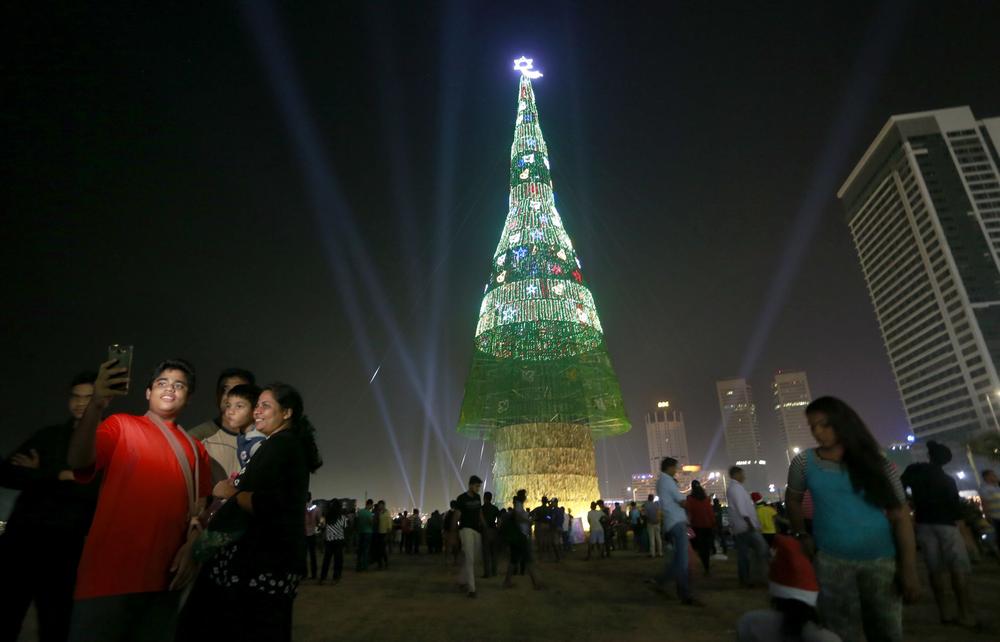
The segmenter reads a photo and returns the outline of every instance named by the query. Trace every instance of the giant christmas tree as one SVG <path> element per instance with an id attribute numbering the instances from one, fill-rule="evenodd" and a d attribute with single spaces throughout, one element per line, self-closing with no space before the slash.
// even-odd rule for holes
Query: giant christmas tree
<path id="1" fill-rule="evenodd" d="M 466 435 L 495 441 L 494 481 L 499 505 L 506 505 L 517 489 L 526 488 L 531 502 L 536 503 L 542 495 L 557 497 L 579 517 L 585 514 L 590 502 L 599 497 L 593 439 L 628 432 L 630 425 L 625 415 L 618 381 L 609 359 L 598 314 L 580 262 L 554 203 L 548 151 L 541 131 L 531 80 L 540 76 L 529 59 L 520 58 L 514 68 L 521 71 L 513 145 L 511 151 L 509 210 L 493 260 L 477 325 L 472 368 L 465 389 L 458 430 Z"/>

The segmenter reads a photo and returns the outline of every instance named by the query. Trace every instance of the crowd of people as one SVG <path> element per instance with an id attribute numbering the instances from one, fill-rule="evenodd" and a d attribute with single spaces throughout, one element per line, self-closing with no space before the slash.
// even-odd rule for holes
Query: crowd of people
<path id="1" fill-rule="evenodd" d="M 827 396 L 816 400 L 805 409 L 817 447 L 800 452 L 790 463 L 785 501 L 769 503 L 747 487 L 743 469 L 730 467 L 724 505 L 696 481 L 682 491 L 676 459 L 663 458 L 655 491 L 642 502 L 608 504 L 597 497 L 586 514 L 575 516 L 553 496 L 530 508 L 525 488 L 510 497 L 495 498 L 474 474 L 445 511 L 389 511 L 385 500 L 312 499 L 308 478 L 323 464 L 300 393 L 285 383 L 258 386 L 252 372 L 234 367 L 221 373 L 216 382 L 217 416 L 185 432 L 176 421 L 197 388 L 194 368 L 174 358 L 159 363 L 144 387 L 149 410 L 143 415 L 108 414 L 109 406 L 131 386 L 125 370 L 109 360 L 95 373 L 82 373 L 69 382 L 69 420 L 37 432 L 0 465 L 0 485 L 22 490 L 0 542 L 0 568 L 20 581 L 0 583 L 0 642 L 16 641 L 30 602 L 36 603 L 41 641 L 212 640 L 231 634 L 236 621 L 245 640 L 291 640 L 294 597 L 305 578 L 336 585 L 343 580 L 345 555 L 353 553 L 355 573 L 389 569 L 391 557 L 435 555 L 454 570 L 456 586 L 470 598 L 478 597 L 477 582 L 498 576 L 502 560 L 507 561 L 502 587 L 513 588 L 515 575 L 527 575 L 535 589 L 545 589 L 536 561 L 561 562 L 583 538 L 588 562 L 628 551 L 660 561 L 660 570 L 647 579 L 653 590 L 676 597 L 683 606 L 698 607 L 690 555 L 696 556 L 704 575 L 734 547 L 739 588 L 770 587 L 773 608 L 745 613 L 736 625 L 739 640 L 902 640 L 902 602 L 916 600 L 922 590 L 916 555 L 922 554 L 942 622 L 972 629 L 981 626 L 970 599 L 970 536 L 964 525 L 969 507 L 960 500 L 955 482 L 943 469 L 952 456 L 945 444 L 927 442 L 929 461 L 899 471 L 885 457 L 862 419 L 844 402 Z M 994 471 L 983 471 L 982 506 L 994 529 L 1000 528 L 1000 488 Z"/>

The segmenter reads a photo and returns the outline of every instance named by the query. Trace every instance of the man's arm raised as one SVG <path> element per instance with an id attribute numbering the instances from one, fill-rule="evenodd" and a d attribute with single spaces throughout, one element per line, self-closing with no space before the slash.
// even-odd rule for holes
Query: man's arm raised
<path id="1" fill-rule="evenodd" d="M 114 387 L 128 383 L 127 368 L 112 367 L 117 361 L 111 360 L 101 364 L 94 386 L 95 390 L 93 396 L 71 437 L 66 460 L 72 469 L 82 469 L 93 465 L 96 460 L 96 431 L 101 421 L 102 415 L 113 397 L 126 395 L 125 389 Z"/>

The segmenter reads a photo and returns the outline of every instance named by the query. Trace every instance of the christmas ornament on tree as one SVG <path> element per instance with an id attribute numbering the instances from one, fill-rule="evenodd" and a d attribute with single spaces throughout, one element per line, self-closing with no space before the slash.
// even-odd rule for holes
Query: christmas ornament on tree
<path id="1" fill-rule="evenodd" d="M 541 76 L 529 58 L 515 60 L 514 69 L 521 72 L 513 143 L 511 148 L 509 211 L 494 255 L 476 330 L 473 363 L 465 390 L 458 429 L 464 435 L 495 442 L 494 480 L 498 505 L 507 505 L 517 489 L 526 488 L 531 503 L 537 503 L 542 496 L 557 497 L 579 517 L 589 511 L 589 503 L 599 498 L 593 439 L 624 433 L 631 428 L 624 411 L 619 384 L 609 358 L 597 309 L 574 248 L 554 204 L 548 150 L 541 131 L 531 80 Z"/>

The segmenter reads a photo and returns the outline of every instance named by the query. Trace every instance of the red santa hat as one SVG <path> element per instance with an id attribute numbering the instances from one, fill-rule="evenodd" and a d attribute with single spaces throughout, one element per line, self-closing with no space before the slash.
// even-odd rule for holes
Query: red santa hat
<path id="1" fill-rule="evenodd" d="M 769 590 L 773 597 L 798 600 L 812 606 L 816 606 L 819 588 L 815 572 L 810 561 L 802 551 L 800 543 L 794 537 L 778 534 L 774 539 L 775 554 L 770 566 L 769 581 Z"/>
<path id="2" fill-rule="evenodd" d="M 763 498 L 763 496 L 758 492 L 752 492 L 751 494 L 751 498 L 754 503 L 756 503 L 760 502 Z"/>

